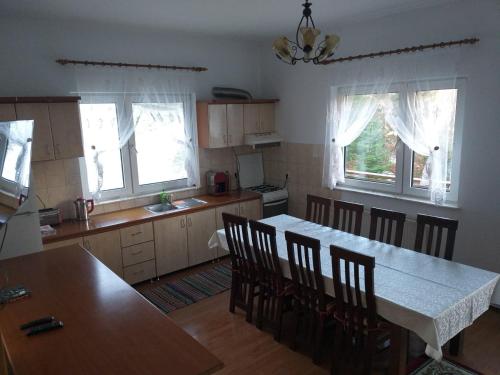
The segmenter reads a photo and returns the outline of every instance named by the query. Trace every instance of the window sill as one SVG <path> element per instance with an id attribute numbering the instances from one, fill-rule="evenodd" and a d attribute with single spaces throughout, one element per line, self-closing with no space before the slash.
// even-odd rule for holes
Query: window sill
<path id="1" fill-rule="evenodd" d="M 348 186 L 344 185 L 337 185 L 334 190 L 337 190 L 357 193 L 394 199 L 416 203 L 423 204 L 435 207 L 439 207 L 453 209 L 460 209 L 461 207 L 455 202 L 446 202 L 441 205 L 437 205 L 428 200 L 417 197 L 410 196 L 377 191 L 361 189 Z"/>
<path id="2" fill-rule="evenodd" d="M 151 197 L 159 195 L 162 191 L 158 191 L 158 192 L 136 195 L 114 199 L 104 200 L 97 201 L 95 204 L 96 206 L 123 202 L 138 199 Z M 165 192 L 169 194 L 181 193 L 182 192 L 195 191 L 200 188 L 197 186 L 190 186 L 192 187 L 178 188 L 179 189 L 166 190 Z M 174 201 L 176 198 L 174 194 Z"/>

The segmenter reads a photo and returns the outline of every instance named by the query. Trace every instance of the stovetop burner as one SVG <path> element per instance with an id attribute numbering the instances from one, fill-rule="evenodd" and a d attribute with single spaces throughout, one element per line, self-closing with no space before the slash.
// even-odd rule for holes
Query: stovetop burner
<path id="1" fill-rule="evenodd" d="M 264 185 L 255 186 L 247 189 L 255 192 L 264 193 L 265 193 L 277 191 L 282 189 L 282 188 L 270 185 L 268 185 L 264 184 Z"/>

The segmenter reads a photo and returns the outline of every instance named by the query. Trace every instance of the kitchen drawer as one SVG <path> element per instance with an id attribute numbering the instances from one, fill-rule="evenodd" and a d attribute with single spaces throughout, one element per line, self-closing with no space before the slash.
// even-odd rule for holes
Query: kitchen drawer
<path id="1" fill-rule="evenodd" d="M 155 255 L 154 241 L 147 242 L 122 248 L 123 265 L 124 267 L 144 262 L 149 260 L 154 259 Z"/>
<path id="2" fill-rule="evenodd" d="M 155 260 L 153 259 L 148 261 L 141 263 L 129 266 L 124 268 L 123 272 L 124 276 L 124 280 L 131 285 L 145 280 L 152 279 L 156 277 L 156 269 Z"/>
<path id="3" fill-rule="evenodd" d="M 152 241 L 154 237 L 153 232 L 153 227 L 151 222 L 142 224 L 128 227 L 120 229 L 121 245 L 123 247 L 125 247 L 149 241 Z"/>

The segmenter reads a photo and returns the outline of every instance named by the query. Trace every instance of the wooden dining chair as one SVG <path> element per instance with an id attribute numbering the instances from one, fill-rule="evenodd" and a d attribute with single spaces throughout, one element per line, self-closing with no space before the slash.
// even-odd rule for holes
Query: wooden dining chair
<path id="1" fill-rule="evenodd" d="M 256 221 L 250 219 L 249 223 L 251 232 L 253 250 L 256 260 L 259 284 L 259 291 L 257 315 L 257 327 L 261 330 L 264 319 L 272 324 L 274 331 L 274 336 L 275 340 L 280 341 L 281 335 L 282 319 L 286 302 L 290 305 L 290 300 L 293 293 L 292 283 L 283 277 L 280 261 L 278 255 L 276 241 L 276 231 L 275 227 Z"/>
<path id="2" fill-rule="evenodd" d="M 420 252 L 424 251 L 428 255 L 432 255 L 436 257 L 440 257 L 451 261 L 453 258 L 455 238 L 458 227 L 458 221 L 451 219 L 419 214 L 417 216 L 417 227 L 415 243 L 415 250 Z M 443 232 L 446 228 L 446 239 L 443 244 Z M 437 236 L 434 242 L 434 231 L 437 230 Z M 444 248 L 444 253 L 441 255 L 442 248 Z M 424 242 L 424 236 L 426 239 Z"/>
<path id="3" fill-rule="evenodd" d="M 230 304 L 229 309 L 233 314 L 236 306 L 242 308 L 246 313 L 246 321 L 252 322 L 253 304 L 254 297 L 256 294 L 256 288 L 258 284 L 256 267 L 250 247 L 248 236 L 248 224 L 246 218 L 226 213 L 222 213 L 226 238 L 229 250 L 232 267 L 232 278 L 230 296 Z"/>
<path id="4" fill-rule="evenodd" d="M 331 200 L 327 198 L 317 196 L 309 194 L 307 194 L 306 220 L 309 221 L 326 226 L 329 226 Z"/>
<path id="5" fill-rule="evenodd" d="M 398 247 L 401 247 L 403 235 L 404 226 L 406 218 L 406 214 L 398 212 L 372 207 L 370 214 L 371 218 L 369 235 L 369 239 L 375 240 L 389 244 L 392 244 Z M 380 221 L 380 227 L 377 225 Z"/>
<path id="6" fill-rule="evenodd" d="M 360 235 L 361 231 L 362 217 L 364 209 L 363 205 L 350 202 L 342 201 L 338 200 L 334 200 L 334 209 L 333 228 L 357 235 Z"/>
<path id="7" fill-rule="evenodd" d="M 332 299 L 327 297 L 325 293 L 323 277 L 321 269 L 320 254 L 320 241 L 316 239 L 295 233 L 286 231 L 285 236 L 287 244 L 287 249 L 289 265 L 294 291 L 294 313 L 293 336 L 292 348 L 296 348 L 296 342 L 299 319 L 299 315 L 302 313 L 308 317 L 308 338 L 313 341 L 313 363 L 319 363 L 320 359 L 325 326 L 327 320 L 333 318 L 332 314 L 334 305 Z"/>
<path id="8" fill-rule="evenodd" d="M 332 273 L 336 304 L 334 314 L 336 330 L 334 345 L 332 368 L 332 373 L 341 373 L 342 365 L 350 364 L 349 373 L 353 373 L 352 366 L 361 365 L 361 374 L 371 374 L 372 368 L 372 360 L 377 348 L 377 340 L 380 335 L 390 335 L 390 324 L 378 318 L 376 307 L 374 288 L 374 280 L 375 258 L 347 250 L 337 246 L 331 245 L 330 252 L 332 259 Z M 358 361 L 358 353 L 363 356 L 362 360 Z"/>

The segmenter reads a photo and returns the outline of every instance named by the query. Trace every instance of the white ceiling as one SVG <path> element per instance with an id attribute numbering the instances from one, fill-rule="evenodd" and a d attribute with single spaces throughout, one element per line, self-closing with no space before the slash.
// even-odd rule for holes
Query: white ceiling
<path id="1" fill-rule="evenodd" d="M 2 14 L 11 15 L 72 20 L 92 21 L 164 29 L 227 35 L 258 37 L 275 35 L 279 33 L 293 34 L 302 10 L 301 4 L 305 0 L 95 0 L 0 0 L 0 9 Z M 318 27 L 324 24 L 333 25 L 344 25 L 349 22 L 362 20 L 450 2 L 454 0 L 312 0 L 313 19 Z"/>

